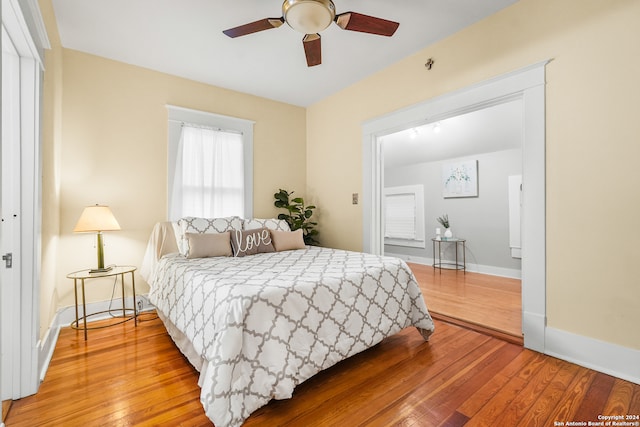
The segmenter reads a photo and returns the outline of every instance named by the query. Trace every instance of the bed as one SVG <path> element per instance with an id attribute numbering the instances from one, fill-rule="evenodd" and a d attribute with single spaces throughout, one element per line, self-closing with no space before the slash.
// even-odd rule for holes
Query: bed
<path id="1" fill-rule="evenodd" d="M 290 399 L 296 386 L 317 373 L 374 345 L 405 328 L 413 326 L 427 341 L 435 328 L 415 278 L 401 259 L 348 251 L 295 244 L 293 249 L 283 249 L 282 236 L 290 240 L 293 235 L 282 223 L 260 228 L 264 240 L 273 240 L 274 249 L 236 256 L 233 240 L 234 229 L 242 239 L 246 236 L 234 228 L 251 227 L 244 219 L 232 224 L 227 220 L 225 227 L 231 234 L 231 256 L 188 256 L 195 251 L 195 245 L 185 249 L 187 230 L 192 223 L 173 224 L 161 223 L 154 228 L 141 270 L 150 285 L 149 298 L 176 345 L 199 372 L 200 399 L 207 415 L 217 427 L 234 427 L 242 425 L 252 412 L 274 399 Z M 198 234 L 223 234 L 218 227 L 191 227 Z M 256 240 L 244 239 L 252 249 L 256 250 Z M 258 225 L 270 225 L 261 220 Z"/>

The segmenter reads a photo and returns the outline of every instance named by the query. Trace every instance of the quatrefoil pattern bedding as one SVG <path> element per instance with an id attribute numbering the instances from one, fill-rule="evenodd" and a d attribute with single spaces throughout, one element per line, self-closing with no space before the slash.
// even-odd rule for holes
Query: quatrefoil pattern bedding
<path id="1" fill-rule="evenodd" d="M 364 350 L 407 327 L 414 325 L 426 340 L 432 332 L 434 326 L 415 278 L 403 260 L 361 253 L 314 247 L 292 251 L 263 253 L 241 258 L 225 257 L 188 260 L 176 254 L 167 256 L 160 260 L 151 280 L 150 300 L 165 318 L 187 337 L 204 362 L 199 383 L 202 388 L 201 399 L 207 415 L 217 427 L 239 427 L 251 413 L 271 400 L 290 398 L 295 387 L 306 379 L 348 357 Z"/>

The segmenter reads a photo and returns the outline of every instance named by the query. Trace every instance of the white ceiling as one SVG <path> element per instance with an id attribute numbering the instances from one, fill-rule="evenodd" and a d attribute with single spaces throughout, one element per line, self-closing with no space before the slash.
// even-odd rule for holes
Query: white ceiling
<path id="1" fill-rule="evenodd" d="M 390 168 L 454 158 L 460 158 L 480 154 L 518 148 L 522 147 L 523 129 L 523 112 L 521 100 L 515 100 L 469 113 L 453 117 L 434 123 L 408 129 L 382 137 L 382 142 L 385 168 Z M 436 123 L 440 126 L 439 132 L 434 132 Z"/>
<path id="2" fill-rule="evenodd" d="M 286 26 L 232 39 L 222 34 L 222 30 L 268 17 L 281 17 L 282 0 L 52 0 L 63 47 L 80 51 L 222 87 L 300 106 L 308 106 L 409 55 L 474 23 L 518 0 L 334 0 L 337 13 L 352 11 L 400 22 L 399 30 L 391 38 L 343 30 L 334 24 L 322 32 L 322 65 L 310 68 L 306 66 L 301 34 Z"/>

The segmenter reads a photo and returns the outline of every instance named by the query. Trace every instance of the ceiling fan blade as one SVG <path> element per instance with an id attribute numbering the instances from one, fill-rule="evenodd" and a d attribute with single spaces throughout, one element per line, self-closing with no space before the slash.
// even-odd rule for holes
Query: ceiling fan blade
<path id="1" fill-rule="evenodd" d="M 321 38 L 319 34 L 306 34 L 303 39 L 303 44 L 305 52 L 308 67 L 315 66 L 321 64 Z"/>
<path id="2" fill-rule="evenodd" d="M 224 34 L 232 38 L 246 35 L 261 31 L 280 27 L 284 22 L 284 18 L 280 17 L 281 18 L 267 18 L 232 28 L 223 31 Z"/>
<path id="3" fill-rule="evenodd" d="M 335 21 L 338 26 L 345 30 L 355 31 L 386 36 L 392 36 L 395 32 L 399 25 L 399 23 L 358 13 L 354 12 L 346 12 L 336 16 Z"/>

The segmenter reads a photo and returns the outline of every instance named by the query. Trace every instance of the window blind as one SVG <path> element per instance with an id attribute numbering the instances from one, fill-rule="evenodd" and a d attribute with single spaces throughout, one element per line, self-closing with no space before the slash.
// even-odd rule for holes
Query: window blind
<path id="1" fill-rule="evenodd" d="M 385 237 L 391 238 L 408 239 L 416 239 L 416 198 L 415 193 L 405 193 L 403 194 L 388 194 L 385 198 Z"/>

